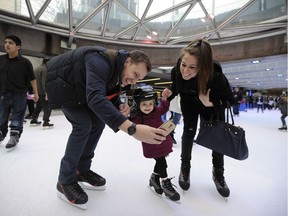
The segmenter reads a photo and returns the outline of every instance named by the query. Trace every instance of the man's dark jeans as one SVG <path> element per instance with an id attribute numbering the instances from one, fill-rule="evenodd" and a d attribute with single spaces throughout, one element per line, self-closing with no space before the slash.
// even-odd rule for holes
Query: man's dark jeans
<path id="1" fill-rule="evenodd" d="M 5 138 L 8 132 L 8 127 L 9 117 L 11 121 L 11 122 L 9 126 L 11 130 L 18 131 L 20 136 L 23 130 L 23 122 L 26 109 L 26 93 L 0 93 L 0 131 L 2 132 L 2 136 Z"/>

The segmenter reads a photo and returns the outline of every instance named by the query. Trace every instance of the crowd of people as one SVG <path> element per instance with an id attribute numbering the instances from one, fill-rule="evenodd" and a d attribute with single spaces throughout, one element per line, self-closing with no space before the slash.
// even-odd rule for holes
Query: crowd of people
<path id="1" fill-rule="evenodd" d="M 44 59 L 42 64 L 34 70 L 30 61 L 20 54 L 21 44 L 20 38 L 14 35 L 5 36 L 5 49 L 7 54 L 0 56 L 0 143 L 4 140 L 10 128 L 10 138 L 6 145 L 7 150 L 11 151 L 18 145 L 23 129 L 23 123 L 25 119 L 31 119 L 30 125 L 40 125 L 39 115 L 43 108 L 43 127 L 53 128 L 50 117 L 52 109 L 61 109 L 73 128 L 67 140 L 65 153 L 60 163 L 59 173 L 56 185 L 58 196 L 72 205 L 85 209 L 88 201 L 88 196 L 84 189 L 105 190 L 106 178 L 90 169 L 96 148 L 106 125 L 116 132 L 121 131 L 141 142 L 144 156 L 155 160 L 154 168 L 148 183 L 157 194 L 163 194 L 173 201 L 180 201 L 180 195 L 172 184 L 167 172 L 167 156 L 173 153 L 173 143 L 177 143 L 174 135 L 175 131 L 167 135 L 163 129 L 159 128 L 163 122 L 161 116 L 171 111 L 171 119 L 176 126 L 183 115 L 183 126 L 181 140 L 180 168 L 178 182 L 181 188 L 185 191 L 190 189 L 190 173 L 192 157 L 192 149 L 199 119 L 217 118 L 224 121 L 225 117 L 224 112 L 228 101 L 233 107 L 234 115 L 239 115 L 240 105 L 247 102 L 248 108 L 252 109 L 256 103 L 259 110 L 263 111 L 265 102 L 259 95 L 253 99 L 242 95 L 238 88 L 232 89 L 222 70 L 221 64 L 214 59 L 211 46 L 206 40 L 200 39 L 192 41 L 182 49 L 171 72 L 171 86 L 163 90 L 161 98 L 158 103 L 157 94 L 153 89 L 146 91 L 140 88 L 135 90 L 133 96 L 134 106 L 130 107 L 127 103 L 123 103 L 120 97 L 122 89 L 136 84 L 148 74 L 152 67 L 148 55 L 140 50 L 127 51 L 123 50 L 114 50 L 96 46 L 81 47 L 49 59 Z M 219 194 L 224 197 L 230 197 L 230 190 L 224 176 L 224 155 L 212 150 L 212 179 Z M 287 115 L 287 95 L 283 93 L 277 103 L 282 113 L 281 120 L 282 125 L 281 130 L 287 130 L 285 119 Z M 25 116 L 27 104 L 30 112 Z M 89 183 L 87 189 L 83 183 Z M 177 110 L 172 105 L 175 101 Z"/>

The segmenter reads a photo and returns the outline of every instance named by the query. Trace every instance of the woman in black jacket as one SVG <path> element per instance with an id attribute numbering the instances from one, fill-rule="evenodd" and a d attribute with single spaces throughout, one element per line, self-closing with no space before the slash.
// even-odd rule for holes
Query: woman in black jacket
<path id="1" fill-rule="evenodd" d="M 188 190 L 190 186 L 190 165 L 193 142 L 197 129 L 198 118 L 210 119 L 211 113 L 215 117 L 219 115 L 219 120 L 224 120 L 225 116 L 224 113 L 226 101 L 230 101 L 231 105 L 234 101 L 232 90 L 227 79 L 222 72 L 222 69 L 219 63 L 213 60 L 211 45 L 206 41 L 201 39 L 193 41 L 186 47 L 181 50 L 181 55 L 176 66 L 172 69 L 171 74 L 172 85 L 171 90 L 173 93 L 169 100 L 172 100 L 174 96 L 180 94 L 181 98 L 181 106 L 183 117 L 184 125 L 182 137 L 181 168 L 179 178 L 179 185 L 184 190 Z M 219 193 L 224 197 L 228 197 L 230 192 L 224 178 L 224 164 L 223 155 L 212 150 L 213 178 L 214 182 Z"/>

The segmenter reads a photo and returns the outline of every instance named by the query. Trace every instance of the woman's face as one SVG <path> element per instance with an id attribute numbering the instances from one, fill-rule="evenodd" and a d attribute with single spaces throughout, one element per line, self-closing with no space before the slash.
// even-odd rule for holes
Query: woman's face
<path id="1" fill-rule="evenodd" d="M 180 71 L 183 79 L 185 80 L 189 80 L 197 75 L 198 71 L 197 65 L 198 63 L 198 59 L 197 57 L 186 52 L 183 56 L 182 60 L 180 64 Z"/>

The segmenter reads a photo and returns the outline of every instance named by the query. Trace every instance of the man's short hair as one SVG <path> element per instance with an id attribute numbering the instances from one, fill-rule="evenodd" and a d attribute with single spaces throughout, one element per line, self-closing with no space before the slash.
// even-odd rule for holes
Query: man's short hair
<path id="1" fill-rule="evenodd" d="M 17 46 L 21 46 L 21 42 L 20 38 L 14 35 L 8 35 L 10 36 L 6 36 L 5 39 L 6 40 L 7 39 L 11 39 L 16 45 Z"/>

